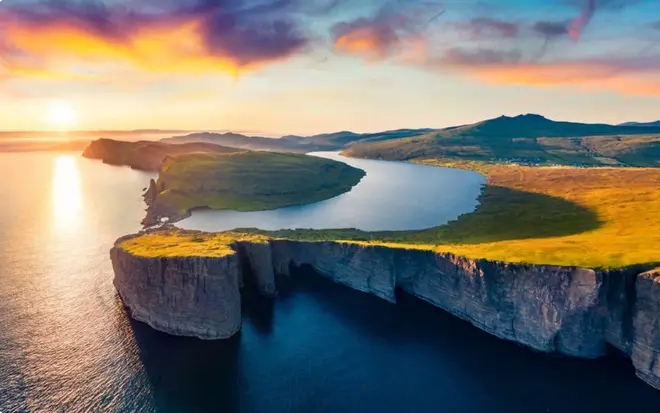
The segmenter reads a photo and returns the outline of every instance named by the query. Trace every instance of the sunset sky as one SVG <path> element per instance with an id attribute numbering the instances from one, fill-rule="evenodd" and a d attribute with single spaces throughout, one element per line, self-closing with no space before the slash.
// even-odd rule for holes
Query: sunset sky
<path id="1" fill-rule="evenodd" d="M 645 0 L 245 0 L 3 0 L 0 9 L 0 130 L 53 130 L 59 121 L 75 129 L 135 129 L 139 128 L 232 130 L 274 134 L 308 134 L 341 130 L 372 131 L 400 128 L 451 126 L 506 114 L 540 113 L 554 119 L 593 122 L 651 121 L 660 119 L 660 0 Z"/>

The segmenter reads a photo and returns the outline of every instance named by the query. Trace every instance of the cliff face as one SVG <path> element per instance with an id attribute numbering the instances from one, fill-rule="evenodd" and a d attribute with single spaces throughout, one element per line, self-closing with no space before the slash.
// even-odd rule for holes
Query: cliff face
<path id="1" fill-rule="evenodd" d="M 634 319 L 634 338 L 632 346 L 631 357 L 638 377 L 654 387 L 660 390 L 660 269 L 639 275 L 636 291 L 637 298 Z"/>
<path id="2" fill-rule="evenodd" d="M 155 329 L 176 335 L 192 336 L 204 339 L 220 339 L 227 338 L 239 331 L 241 324 L 241 314 L 239 284 L 239 264 L 237 255 L 232 255 L 222 258 L 149 258 L 137 257 L 128 253 L 120 248 L 114 247 L 110 254 L 115 275 L 114 284 L 124 304 L 133 318 L 146 323 Z"/>
<path id="3" fill-rule="evenodd" d="M 276 291 L 275 274 L 288 275 L 290 266 L 309 265 L 317 272 L 341 284 L 395 302 L 395 289 L 399 288 L 453 314 L 498 337 L 516 342 L 540 351 L 589 358 L 605 355 L 607 343 L 630 355 L 640 378 L 660 390 L 660 271 L 643 272 L 645 268 L 606 272 L 583 268 L 513 264 L 463 258 L 449 254 L 332 242 L 304 242 L 272 240 L 268 243 L 236 242 L 236 254 L 219 263 L 202 258 L 168 259 L 160 264 L 135 262 L 114 248 L 113 262 L 120 260 L 125 264 L 115 265 L 117 287 L 123 299 L 131 302 L 130 309 L 149 321 L 165 318 L 169 323 L 165 329 L 162 322 L 149 323 L 156 328 L 176 334 L 180 331 L 206 331 L 202 338 L 216 338 L 237 330 L 240 323 L 240 307 L 235 304 L 232 328 L 223 328 L 224 334 L 209 334 L 208 325 L 219 321 L 212 302 L 219 291 L 236 294 L 233 302 L 226 294 L 216 296 L 217 305 L 228 308 L 227 303 L 240 302 L 237 279 L 248 274 L 262 294 L 273 295 Z M 216 272 L 232 282 L 231 289 L 223 288 L 203 294 L 204 300 L 197 301 L 194 294 L 182 294 L 180 290 L 198 290 L 201 277 L 217 278 Z M 175 282 L 161 277 L 157 265 L 174 266 Z M 188 315 L 174 318 L 172 314 L 181 314 L 180 306 Z M 180 300 L 172 300 L 169 295 L 177 296 Z M 192 322 L 185 321 L 190 314 Z M 156 298 L 144 299 L 152 294 Z"/>

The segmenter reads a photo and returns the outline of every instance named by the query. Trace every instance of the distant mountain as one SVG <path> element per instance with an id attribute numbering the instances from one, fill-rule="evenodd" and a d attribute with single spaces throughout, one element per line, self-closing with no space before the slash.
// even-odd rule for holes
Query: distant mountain
<path id="1" fill-rule="evenodd" d="M 168 138 L 160 139 L 164 143 L 182 143 L 203 142 L 243 149 L 288 152 L 305 152 L 317 150 L 331 150 L 336 148 L 334 147 L 319 145 L 310 146 L 296 139 L 291 138 L 285 139 L 270 138 L 250 136 L 232 133 L 205 133 L 196 133 Z"/>
<path id="2" fill-rule="evenodd" d="M 376 142 L 358 142 L 346 151 L 348 155 L 357 157 L 396 160 L 405 160 L 419 158 L 437 158 L 446 157 L 479 160 L 498 160 L 537 163 L 582 164 L 602 164 L 634 163 L 638 165 L 656 165 L 660 160 L 657 156 L 660 145 L 660 127 L 643 128 L 631 126 L 618 126 L 603 124 L 590 124 L 554 121 L 539 115 L 529 114 L 513 117 L 504 116 L 477 123 L 438 130 L 414 137 Z M 635 152 L 633 157 L 627 155 L 620 159 L 616 156 Z M 634 137 L 634 135 L 650 135 L 646 137 Z"/>
<path id="3" fill-rule="evenodd" d="M 479 137 L 511 139 L 517 138 L 564 137 L 572 137 L 625 134 L 635 134 L 642 133 L 636 127 L 617 126 L 606 124 L 591 124 L 555 121 L 546 118 L 540 115 L 532 114 L 527 114 L 514 117 L 503 116 L 473 124 L 449 128 L 435 132 L 440 137 Z"/>
<path id="4" fill-rule="evenodd" d="M 196 133 L 168 138 L 160 140 L 165 143 L 179 143 L 204 142 L 244 149 L 290 152 L 305 152 L 327 150 L 341 150 L 357 142 L 372 142 L 416 136 L 433 131 L 433 129 L 403 129 L 376 133 L 360 134 L 346 131 L 308 136 L 288 135 L 281 138 L 270 138 L 250 136 L 232 133 Z"/>
<path id="5" fill-rule="evenodd" d="M 639 122 L 628 122 L 620 124 L 619 126 L 641 127 L 660 127 L 660 121 L 655 121 L 657 122 L 645 122 L 647 123 Z"/>
<path id="6" fill-rule="evenodd" d="M 306 142 L 323 143 L 329 145 L 333 145 L 339 148 L 343 148 L 352 144 L 358 143 L 375 142 L 402 138 L 405 137 L 412 137 L 422 135 L 433 131 L 436 129 L 399 129 L 395 130 L 373 133 L 369 133 L 359 134 L 347 131 L 332 133 L 315 135 L 305 138 Z"/>
<path id="7" fill-rule="evenodd" d="M 108 164 L 129 166 L 134 169 L 153 171 L 158 171 L 163 160 L 169 155 L 177 155 L 193 153 L 225 153 L 240 152 L 240 149 L 225 147 L 213 144 L 197 142 L 177 145 L 169 145 L 161 142 L 145 141 L 129 142 L 103 138 L 93 141 L 87 146 L 83 152 L 83 156 L 90 159 L 98 159 Z"/>

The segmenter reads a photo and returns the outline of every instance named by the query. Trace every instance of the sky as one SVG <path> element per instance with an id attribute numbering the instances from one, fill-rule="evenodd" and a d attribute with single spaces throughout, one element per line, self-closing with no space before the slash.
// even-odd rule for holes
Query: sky
<path id="1" fill-rule="evenodd" d="M 0 0 L 0 130 L 52 130 L 64 127 L 81 130 L 123 130 L 151 128 L 193 130 L 229 130 L 268 134 L 310 134 L 344 130 L 371 132 L 401 128 L 436 128 L 474 122 L 503 115 L 538 113 L 557 120 L 616 123 L 628 121 L 652 121 L 660 119 L 660 0 L 166 0 Z"/>

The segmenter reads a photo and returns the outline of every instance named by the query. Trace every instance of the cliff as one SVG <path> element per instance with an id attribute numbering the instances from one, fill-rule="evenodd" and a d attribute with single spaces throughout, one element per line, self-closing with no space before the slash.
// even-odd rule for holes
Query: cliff
<path id="1" fill-rule="evenodd" d="M 166 258 L 139 257 L 126 251 L 119 240 L 111 254 L 116 273 L 115 284 L 132 316 L 166 332 L 208 338 L 223 338 L 238 330 L 241 316 L 238 282 L 248 276 L 264 294 L 273 295 L 277 290 L 275 274 L 288 275 L 290 266 L 309 265 L 318 273 L 344 285 L 395 302 L 395 290 L 399 288 L 469 322 L 492 335 L 522 344 L 538 351 L 588 358 L 605 356 L 607 345 L 612 345 L 630 356 L 639 377 L 660 390 L 660 270 L 648 271 L 652 266 L 613 271 L 603 271 L 584 268 L 515 264 L 463 258 L 447 253 L 335 242 L 304 242 L 281 240 L 258 242 L 238 240 L 230 244 L 232 251 L 223 259 L 194 256 Z"/>
<path id="2" fill-rule="evenodd" d="M 162 142 L 144 141 L 131 142 L 102 138 L 91 142 L 84 150 L 81 156 L 91 159 L 98 159 L 110 165 L 128 166 L 134 169 L 148 171 L 158 171 L 163 160 L 169 155 L 177 155 L 191 153 L 229 153 L 242 151 L 240 149 L 230 148 L 208 143 L 167 144 Z"/>
<path id="3" fill-rule="evenodd" d="M 131 316 L 135 319 L 146 323 L 155 329 L 176 335 L 192 336 L 204 339 L 221 339 L 230 337 L 240 330 L 241 323 L 239 281 L 239 262 L 236 254 L 220 258 L 200 258 L 166 259 L 137 257 L 120 248 L 113 247 L 110 254 L 115 276 L 113 282 Z"/>

